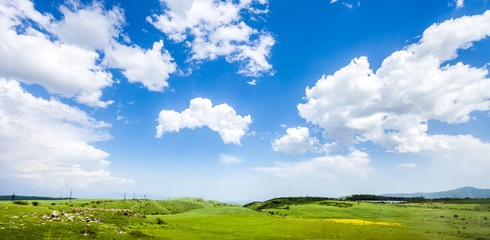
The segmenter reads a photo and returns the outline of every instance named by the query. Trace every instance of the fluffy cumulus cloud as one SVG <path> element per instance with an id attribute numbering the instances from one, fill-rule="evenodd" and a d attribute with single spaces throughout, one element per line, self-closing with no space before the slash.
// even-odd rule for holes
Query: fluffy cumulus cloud
<path id="1" fill-rule="evenodd" d="M 0 2 L 0 76 L 25 83 L 42 85 L 50 93 L 60 95 L 90 106 L 105 107 L 113 101 L 101 101 L 103 89 L 112 85 L 114 82 L 108 68 L 118 68 L 123 70 L 123 74 L 132 82 L 140 82 L 151 90 L 161 91 L 167 84 L 168 74 L 175 71 L 175 65 L 167 52 L 163 50 L 161 42 L 157 42 L 152 49 L 146 50 L 136 46 L 124 46 L 117 40 L 121 34 L 121 27 L 125 23 L 123 11 L 117 7 L 106 11 L 98 3 L 91 6 L 61 6 L 62 20 L 55 20 L 52 15 L 42 14 L 34 9 L 33 3 L 27 0 L 13 1 L 9 0 Z M 101 64 L 102 57 L 100 53 L 104 53 L 108 59 Z M 136 59 L 140 61 L 136 64 L 126 59 Z M 126 61 L 120 60 L 121 56 L 125 57 Z M 153 64 L 142 65 L 149 62 Z"/>
<path id="2" fill-rule="evenodd" d="M 282 152 L 286 153 L 295 154 L 303 154 L 307 151 L 317 151 L 319 142 L 315 137 L 310 137 L 308 128 L 304 127 L 297 127 L 295 128 L 288 128 L 285 135 L 278 139 L 275 139 L 272 143 L 272 147 L 274 151 Z"/>
<path id="3" fill-rule="evenodd" d="M 107 68 L 121 69 L 124 76 L 132 83 L 141 83 L 148 89 L 152 91 L 162 91 L 169 85 L 167 81 L 169 74 L 176 71 L 176 65 L 168 52 L 163 47 L 163 41 L 155 42 L 152 49 L 144 49 L 136 45 L 126 45 L 117 40 L 121 38 L 125 41 L 130 41 L 127 36 L 122 34 L 122 27 L 126 24 L 123 11 L 119 8 L 115 7 L 110 10 L 104 10 L 100 4 L 94 2 L 94 5 L 81 8 L 78 6 L 74 6 L 70 9 L 66 7 L 62 7 L 63 19 L 56 23 L 53 27 L 55 33 L 62 42 L 79 46 L 92 50 L 98 50 L 104 52 L 104 57 L 101 66 Z"/>
<path id="4" fill-rule="evenodd" d="M 240 145 L 240 139 L 244 136 L 247 131 L 249 126 L 252 121 L 250 115 L 244 116 L 237 115 L 237 114 L 233 108 L 226 104 L 222 104 L 213 106 L 211 101 L 209 99 L 199 98 L 191 99 L 189 108 L 180 113 L 173 110 L 162 110 L 159 114 L 156 138 L 160 138 L 164 133 L 171 132 L 177 132 L 183 128 L 188 128 L 193 129 L 205 126 L 209 127 L 212 130 L 219 133 L 224 143 L 232 143 Z"/>
<path id="5" fill-rule="evenodd" d="M 280 178 L 300 178 L 309 177 L 326 179 L 331 180 L 335 180 L 341 177 L 346 176 L 350 177 L 354 176 L 360 179 L 364 178 L 374 171 L 371 167 L 368 166 L 370 160 L 368 154 L 357 150 L 355 150 L 345 156 L 339 155 L 325 156 L 314 158 L 311 160 L 291 163 L 285 162 L 275 162 L 275 166 L 271 167 L 266 167 L 256 168 L 256 170 L 268 173 Z"/>
<path id="6" fill-rule="evenodd" d="M 81 46 L 90 49 L 95 49 L 102 50 L 111 45 L 112 39 L 116 38 L 120 35 L 122 26 L 125 22 L 124 14 L 122 9 L 115 7 L 110 10 L 103 10 L 100 3 L 94 3 L 94 5 L 83 8 L 79 8 L 78 6 L 72 6 L 76 9 L 71 9 L 66 6 L 61 6 L 60 10 L 64 18 L 52 26 L 56 34 L 60 40 L 65 43 Z"/>
<path id="7" fill-rule="evenodd" d="M 266 73 L 271 73 L 272 65 L 266 60 L 269 56 L 271 48 L 275 42 L 272 36 L 267 32 L 255 29 L 246 24 L 243 18 L 244 13 L 256 14 L 260 15 L 267 12 L 267 9 L 263 10 L 257 8 L 266 8 L 267 0 L 250 0 L 230 1 L 208 0 L 186 0 L 182 1 L 168 0 L 161 0 L 162 4 L 166 7 L 161 15 L 156 14 L 147 18 L 147 20 L 171 39 L 176 42 L 185 42 L 191 50 L 192 56 L 188 59 L 197 61 L 206 60 L 213 60 L 220 56 L 225 56 L 228 62 L 238 62 L 243 63 L 239 73 L 250 76 L 256 76 Z"/>
<path id="8" fill-rule="evenodd" d="M 19 179 L 23 182 L 36 185 L 87 187 L 94 183 L 119 184 L 133 183 L 133 180 L 113 176 L 105 169 L 109 163 L 106 159 L 110 154 L 94 147 L 90 143 L 106 140 L 110 138 L 106 130 L 109 125 L 103 122 L 97 121 L 82 111 L 53 99 L 49 100 L 34 97 L 23 89 L 17 81 L 0 78 L 0 174 L 3 179 Z"/>
<path id="9" fill-rule="evenodd" d="M 96 64 L 99 55 L 95 52 L 75 45 L 67 44 L 52 40 L 50 35 L 45 33 L 53 27 L 53 17 L 49 15 L 44 15 L 36 11 L 29 0 L 9 1 L 0 2 L 0 76 L 15 79 L 22 82 L 39 84 L 45 87 L 47 91 L 67 97 L 73 97 L 79 102 L 93 106 L 106 107 L 110 102 L 100 100 L 103 88 L 109 86 L 113 83 L 111 74 Z"/>
<path id="10" fill-rule="evenodd" d="M 173 60 L 168 52 L 163 49 L 163 41 L 154 42 L 152 49 L 145 50 L 137 46 L 128 46 L 120 44 L 114 44 L 114 46 L 106 49 L 106 55 L 104 62 L 107 66 L 122 69 L 129 82 L 140 82 L 148 89 L 152 91 L 162 91 L 170 84 L 166 81 L 169 77 L 169 74 L 176 71 L 176 65 L 171 61 Z"/>
<path id="11" fill-rule="evenodd" d="M 425 30 L 420 41 L 392 54 L 384 60 L 380 68 L 375 73 L 370 67 L 367 57 L 354 58 L 347 66 L 328 76 L 323 76 L 314 87 L 306 89 L 306 103 L 298 105 L 299 114 L 307 121 L 322 128 L 326 137 L 337 141 L 350 148 L 361 142 L 371 141 L 391 151 L 430 155 L 432 159 L 455 159 L 451 156 L 460 156 L 460 162 L 472 161 L 473 167 L 484 165 L 489 169 L 489 157 L 488 145 L 471 136 L 427 135 L 429 119 L 451 124 L 470 122 L 472 111 L 488 111 L 490 106 L 490 81 L 486 67 L 476 67 L 453 61 L 458 56 L 457 50 L 471 48 L 472 42 L 482 40 L 490 35 L 490 10 L 483 14 L 453 19 L 432 26 Z M 464 157 L 463 152 L 469 155 L 475 151 L 479 153 L 480 158 Z"/>

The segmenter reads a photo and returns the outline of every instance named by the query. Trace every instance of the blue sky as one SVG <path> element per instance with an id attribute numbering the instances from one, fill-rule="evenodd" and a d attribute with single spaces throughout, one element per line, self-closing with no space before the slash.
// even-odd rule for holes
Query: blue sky
<path id="1" fill-rule="evenodd" d="M 72 189 L 75 197 L 101 197 L 122 198 L 126 193 L 157 198 L 195 196 L 226 201 L 244 202 L 282 196 L 313 195 L 335 197 L 355 193 L 372 193 L 437 191 L 466 186 L 490 188 L 490 81 L 488 71 L 490 60 L 490 4 L 487 0 L 393 1 L 288 1 L 258 0 L 224 1 L 211 0 L 85 1 L 8 1 L 0 4 L 0 194 L 66 196 Z"/>

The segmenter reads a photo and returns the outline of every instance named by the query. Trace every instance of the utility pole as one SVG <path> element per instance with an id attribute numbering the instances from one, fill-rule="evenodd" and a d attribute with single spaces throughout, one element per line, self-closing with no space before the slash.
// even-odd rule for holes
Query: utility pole
<path id="1" fill-rule="evenodd" d="M 124 202 L 126 199 L 126 194 L 124 194 Z"/>
<path id="2" fill-rule="evenodd" d="M 71 204 L 72 194 L 72 190 L 70 190 L 70 196 L 69 201 Z"/>
<path id="3" fill-rule="evenodd" d="M 133 200 L 135 200 L 135 191 L 133 191 Z"/>
<path id="4" fill-rule="evenodd" d="M 12 203 L 15 199 L 15 192 L 13 192 L 12 199 Z"/>

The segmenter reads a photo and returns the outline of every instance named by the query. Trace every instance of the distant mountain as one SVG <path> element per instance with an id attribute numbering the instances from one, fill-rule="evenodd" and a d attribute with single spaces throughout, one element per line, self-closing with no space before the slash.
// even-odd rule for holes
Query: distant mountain
<path id="1" fill-rule="evenodd" d="M 472 187 L 464 187 L 456 189 L 447 191 L 428 193 L 406 193 L 386 194 L 382 194 L 379 196 L 400 197 L 418 197 L 422 196 L 422 197 L 430 199 L 439 198 L 490 198 L 490 189 L 480 189 Z"/>
<path id="2" fill-rule="evenodd" d="M 31 196 L 15 195 L 15 200 L 67 200 L 70 198 L 63 198 L 47 197 Z M 11 201 L 12 199 L 12 195 L 1 195 L 0 197 L 0 201 Z"/>

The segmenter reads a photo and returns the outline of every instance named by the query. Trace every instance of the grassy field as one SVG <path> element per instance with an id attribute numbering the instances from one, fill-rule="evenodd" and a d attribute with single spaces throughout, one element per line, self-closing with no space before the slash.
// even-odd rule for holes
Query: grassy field
<path id="1" fill-rule="evenodd" d="M 118 200 L 86 199 L 49 201 L 38 201 L 38 206 L 33 206 L 32 201 L 27 201 L 28 205 L 21 205 L 6 201 L 0 201 L 0 239 L 83 239 L 87 238 L 104 239 L 327 239 L 490 239 L 490 199 L 474 200 L 473 199 L 403 204 L 396 204 L 344 202 L 322 199 L 293 199 L 253 204 L 245 207 L 204 200 L 199 198 L 182 198 L 166 200 Z"/>

